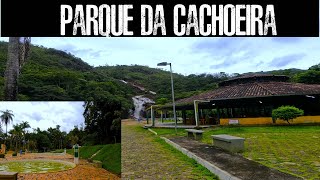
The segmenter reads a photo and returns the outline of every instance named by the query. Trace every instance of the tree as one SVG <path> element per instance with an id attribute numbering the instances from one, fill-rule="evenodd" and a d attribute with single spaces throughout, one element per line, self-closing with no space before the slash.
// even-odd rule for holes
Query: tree
<path id="1" fill-rule="evenodd" d="M 304 111 L 293 106 L 282 106 L 278 108 L 273 110 L 272 113 L 272 118 L 276 120 L 277 119 L 281 119 L 288 122 L 290 125 L 289 120 L 292 120 L 298 117 L 303 115 L 304 113 Z"/>
<path id="2" fill-rule="evenodd" d="M 311 70 L 320 71 L 320 64 L 316 64 L 318 65 L 314 65 L 309 68 L 309 70 Z"/>
<path id="3" fill-rule="evenodd" d="M 8 52 L 8 58 L 6 66 L 5 75 L 5 89 L 4 96 L 5 100 L 17 100 L 18 88 L 17 82 L 20 71 L 19 62 L 19 37 L 10 37 L 9 39 Z"/>
<path id="4" fill-rule="evenodd" d="M 69 142 L 70 140 L 71 145 L 73 145 L 77 144 L 79 140 L 78 136 L 75 135 L 71 135 L 69 138 Z"/>
<path id="5" fill-rule="evenodd" d="M 166 98 L 160 98 L 156 100 L 156 104 L 163 105 L 169 102 L 170 101 Z"/>
<path id="6" fill-rule="evenodd" d="M 121 120 L 120 118 L 116 118 L 118 119 L 114 119 L 112 122 L 112 126 L 111 124 L 110 130 L 113 131 L 114 136 L 115 140 L 115 143 L 117 143 L 117 137 L 120 137 L 121 135 Z"/>
<path id="7" fill-rule="evenodd" d="M 108 97 L 103 97 L 98 100 L 90 101 L 85 102 L 85 110 L 83 114 L 85 119 L 85 123 L 86 127 L 85 128 L 88 134 L 94 134 L 96 135 L 94 144 L 105 144 L 114 143 L 114 140 L 121 141 L 121 135 L 120 130 L 117 119 L 121 119 L 121 112 L 123 107 L 120 101 L 116 97 L 112 96 L 106 96 Z M 114 125 L 112 129 L 111 128 L 112 125 Z"/>
<path id="8" fill-rule="evenodd" d="M 294 79 L 296 82 L 310 84 L 320 84 L 320 71 L 314 70 L 307 70 L 306 72 L 300 73 L 296 75 L 295 75 Z"/>
<path id="9" fill-rule="evenodd" d="M 20 143 L 22 139 L 23 133 L 23 131 L 20 125 L 13 125 L 13 129 L 9 131 L 11 132 L 9 132 L 11 135 L 11 139 L 14 143 L 15 141 L 15 150 L 17 153 L 18 148 L 18 144 L 20 147 Z"/>
<path id="10" fill-rule="evenodd" d="M 22 131 L 23 139 L 23 149 L 25 149 L 26 141 L 26 129 L 29 128 L 30 128 L 30 126 L 28 122 L 24 121 L 20 124 L 19 125 Z"/>
<path id="11" fill-rule="evenodd" d="M 8 59 L 6 64 L 5 77 L 4 75 L 5 79 L 4 100 L 18 100 L 18 77 L 20 73 L 21 68 L 25 61 L 28 57 L 29 51 L 30 38 L 26 37 L 10 37 L 9 39 L 8 52 Z"/>
<path id="12" fill-rule="evenodd" d="M 0 115 L 1 120 L 6 126 L 6 137 L 7 135 L 7 125 L 11 122 L 9 121 L 13 121 L 13 118 L 14 116 L 11 110 L 7 110 L 5 111 L 1 111 L 2 113 L 1 117 Z"/>

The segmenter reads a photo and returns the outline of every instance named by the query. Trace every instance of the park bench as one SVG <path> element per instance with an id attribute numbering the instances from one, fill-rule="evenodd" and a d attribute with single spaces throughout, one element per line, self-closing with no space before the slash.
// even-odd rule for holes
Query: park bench
<path id="1" fill-rule="evenodd" d="M 244 138 L 233 136 L 223 134 L 221 135 L 212 135 L 213 141 L 213 145 L 229 151 L 234 152 L 239 152 L 244 151 L 244 142 L 245 138 Z"/>
<path id="2" fill-rule="evenodd" d="M 202 135 L 204 131 L 193 129 L 185 129 L 187 132 L 188 137 L 195 138 L 193 139 L 198 140 L 202 139 Z"/>
<path id="3" fill-rule="evenodd" d="M 17 177 L 18 173 L 16 172 L 7 172 L 1 171 L 0 174 L 0 179 L 3 180 L 17 180 Z"/>

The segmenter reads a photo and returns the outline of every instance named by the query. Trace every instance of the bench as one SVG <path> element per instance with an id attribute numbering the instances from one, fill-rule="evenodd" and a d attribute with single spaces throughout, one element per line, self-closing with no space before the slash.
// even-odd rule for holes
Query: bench
<path id="1" fill-rule="evenodd" d="M 213 141 L 213 145 L 229 151 L 232 152 L 239 152 L 244 151 L 244 142 L 245 138 L 237 137 L 223 134 L 221 135 L 212 135 Z"/>
<path id="2" fill-rule="evenodd" d="M 3 180 L 17 180 L 17 177 L 18 173 L 16 172 L 0 172 L 0 179 Z"/>
<path id="3" fill-rule="evenodd" d="M 185 129 L 187 132 L 188 137 L 195 138 L 193 139 L 198 140 L 202 139 L 202 135 L 204 131 L 192 129 Z"/>

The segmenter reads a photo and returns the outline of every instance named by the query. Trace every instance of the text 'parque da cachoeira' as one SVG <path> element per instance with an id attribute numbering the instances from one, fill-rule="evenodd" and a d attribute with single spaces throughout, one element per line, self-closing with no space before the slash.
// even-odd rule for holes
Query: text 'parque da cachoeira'
<path id="1" fill-rule="evenodd" d="M 151 5 L 141 5 L 141 14 L 140 18 L 141 26 L 140 36 L 157 35 L 159 29 L 163 36 L 167 35 L 167 30 L 165 18 L 173 18 L 173 33 L 177 36 L 187 36 L 192 34 L 198 36 L 247 36 L 258 35 L 262 36 L 271 35 L 277 35 L 274 5 L 268 5 L 264 8 L 260 5 L 246 5 L 242 4 L 234 5 L 230 4 L 224 5 L 213 5 L 203 4 L 199 6 L 195 5 L 190 5 L 186 6 L 181 4 L 176 4 L 173 9 L 173 17 L 169 17 L 165 16 L 165 10 L 163 5 L 156 5 L 154 10 Z M 134 21 L 133 16 L 128 15 L 133 9 L 133 5 L 110 5 L 104 4 L 99 6 L 93 5 L 76 5 L 74 11 L 70 5 L 61 5 L 61 15 L 60 19 L 61 25 L 61 35 L 65 35 L 66 26 L 73 23 L 73 35 L 77 35 L 78 31 L 83 35 L 120 36 L 133 36 L 135 32 L 131 30 L 132 26 L 129 26 L 129 21 Z M 135 22 L 131 24 L 136 26 Z"/>

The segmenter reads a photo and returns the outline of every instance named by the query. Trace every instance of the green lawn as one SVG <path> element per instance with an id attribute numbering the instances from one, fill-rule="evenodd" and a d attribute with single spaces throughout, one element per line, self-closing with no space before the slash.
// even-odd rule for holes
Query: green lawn
<path id="1" fill-rule="evenodd" d="M 85 159 L 87 159 L 100 150 L 100 151 L 97 155 L 93 157 L 93 160 L 98 160 L 102 162 L 102 167 L 107 170 L 116 174 L 120 175 L 121 173 L 121 144 L 116 144 L 99 145 L 91 146 L 84 146 L 80 147 L 79 152 L 80 158 Z M 67 153 L 73 155 L 74 151 L 73 149 L 67 149 Z"/>
<path id="2" fill-rule="evenodd" d="M 94 156 L 93 160 L 98 160 L 102 162 L 102 164 L 103 168 L 108 170 L 109 171 L 120 175 L 121 173 L 121 144 L 119 143 L 115 144 L 102 145 L 104 146 L 96 156 Z"/>
<path id="3" fill-rule="evenodd" d="M 64 151 L 64 149 L 57 149 L 53 151 L 50 152 L 53 153 L 63 153 Z"/>
<path id="4" fill-rule="evenodd" d="M 248 158 L 272 168 L 308 179 L 320 179 L 320 126 L 296 126 L 279 126 L 257 127 L 223 127 L 204 129 L 203 142 L 208 144 L 212 144 L 212 140 L 211 135 L 218 134 L 227 134 L 246 138 L 245 143 L 245 151 L 242 153 L 244 157 Z M 160 135 L 169 136 L 175 136 L 175 132 L 174 129 L 159 129 L 156 128 L 152 129 Z M 178 135 L 186 136 L 186 134 L 183 130 L 179 130 Z"/>
<path id="5" fill-rule="evenodd" d="M 98 151 L 104 147 L 104 145 L 97 145 L 95 146 L 84 146 L 80 147 L 79 152 L 79 154 L 80 158 L 87 159 L 89 158 Z"/>

